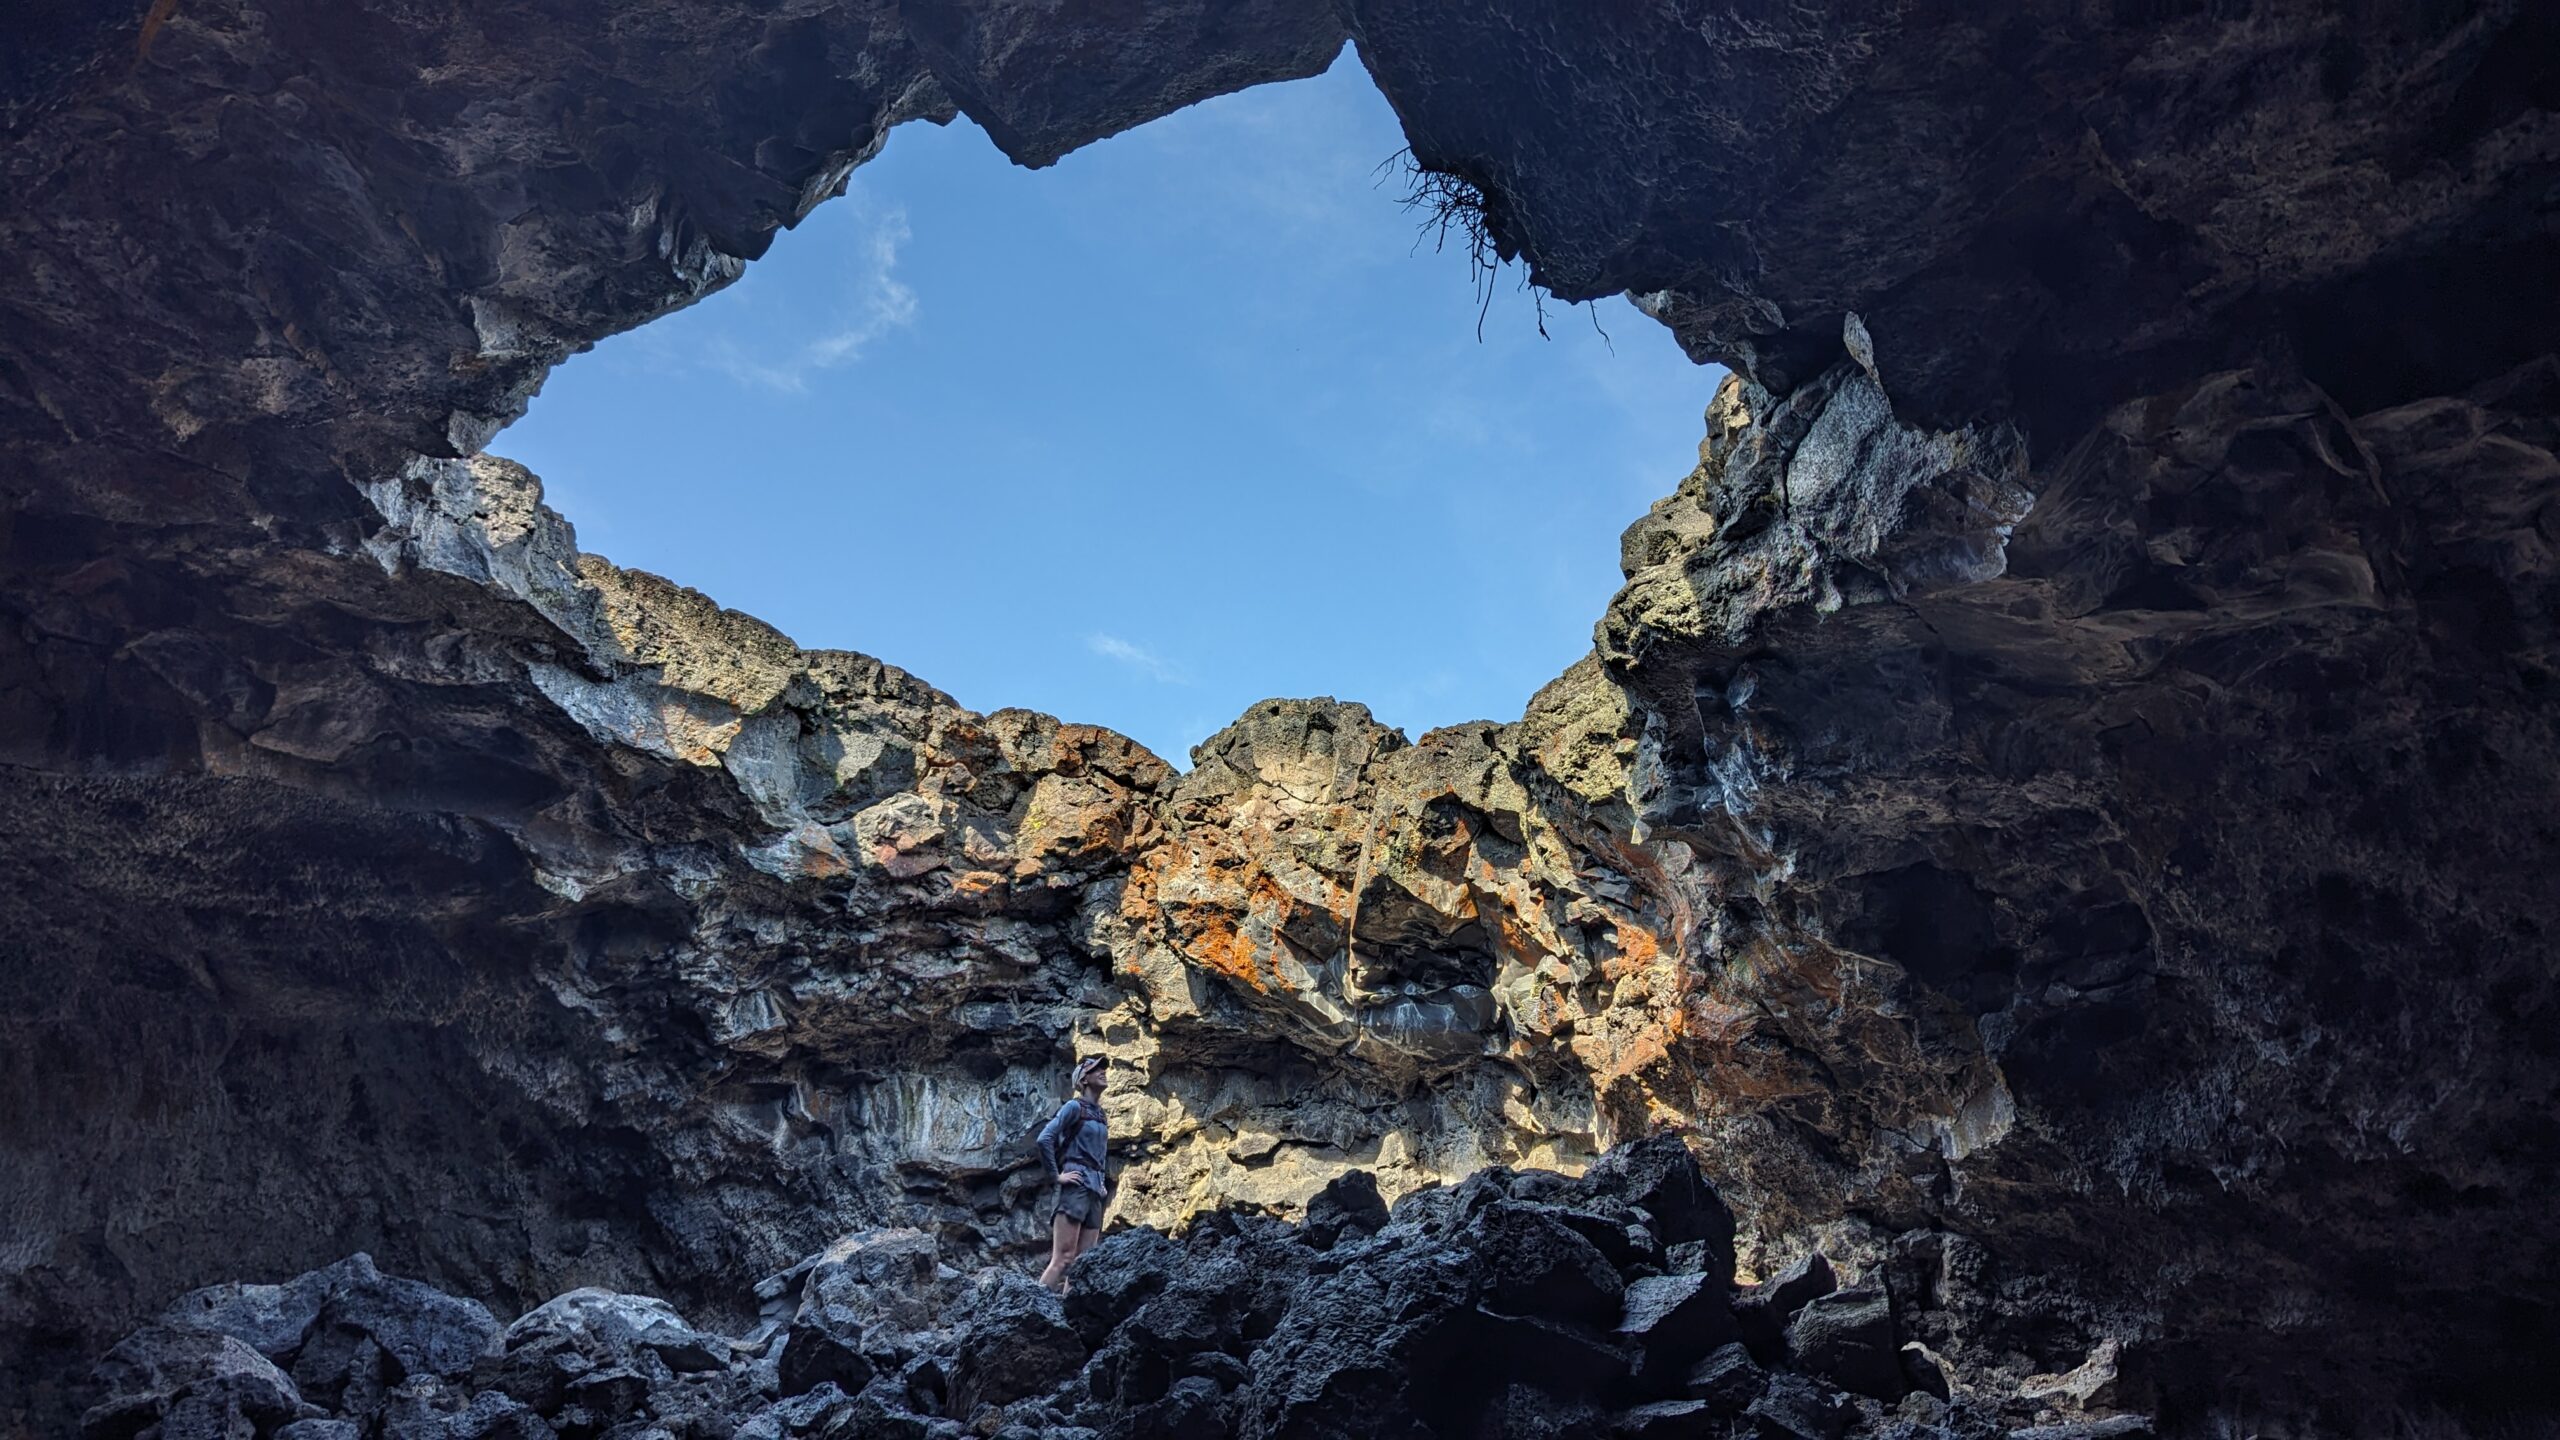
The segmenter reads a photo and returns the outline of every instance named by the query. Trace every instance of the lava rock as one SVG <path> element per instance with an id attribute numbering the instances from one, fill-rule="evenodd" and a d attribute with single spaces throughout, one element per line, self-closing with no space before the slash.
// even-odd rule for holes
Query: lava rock
<path id="1" fill-rule="evenodd" d="M 1724 1344 L 1691 1367 L 1682 1379 L 1687 1396 L 1706 1402 L 1715 1414 L 1726 1419 L 1742 1415 L 1767 1385 L 1767 1376 L 1742 1343 Z"/>
<path id="2" fill-rule="evenodd" d="M 482 1392 L 455 1409 L 445 1410 L 431 1401 L 415 1404 L 395 1403 L 386 1414 L 380 1433 L 381 1440 L 555 1440 L 558 1431 L 538 1413 L 501 1392 Z M 607 1423 L 571 1422 L 565 1433 L 593 1435 L 602 1431 Z"/>
<path id="3" fill-rule="evenodd" d="M 1899 1357 L 1903 1376 L 1910 1390 L 1944 1402 L 1951 1398 L 1945 1363 L 1934 1350 L 1919 1341 L 1910 1341 L 1900 1346 Z"/>
<path id="4" fill-rule="evenodd" d="M 1745 1412 L 1763 1440 L 1839 1440 L 1854 1412 L 1851 1406 L 1830 1388 L 1799 1375 L 1783 1372 L 1771 1375 L 1761 1394 L 1750 1403 Z"/>
<path id="5" fill-rule="evenodd" d="M 568 1292 L 523 1315 L 504 1330 L 497 1352 L 482 1358 L 473 1371 L 479 1385 L 500 1390 L 548 1415 L 572 1401 L 591 1411 L 621 1414 L 639 1402 L 625 1393 L 635 1387 L 644 1396 L 662 1376 L 720 1370 L 730 1358 L 728 1341 L 696 1331 L 670 1304 L 654 1298 L 588 1288 Z"/>
<path id="6" fill-rule="evenodd" d="M 1835 1273 L 1825 1256 L 1811 1252 L 1795 1261 L 1775 1276 L 1737 1297 L 1734 1307 L 1741 1335 L 1765 1364 L 1782 1357 L 1787 1328 L 1795 1314 L 1814 1299 L 1832 1292 L 1837 1284 Z"/>
<path id="7" fill-rule="evenodd" d="M 1320 1250 L 1329 1250 L 1344 1236 L 1371 1235 L 1389 1223 L 1389 1212 L 1371 1172 L 1355 1169 L 1330 1181 L 1308 1201 L 1302 1229 L 1303 1238 Z"/>
<path id="8" fill-rule="evenodd" d="M 1612 1195 L 1645 1211 L 1653 1220 L 1653 1232 L 1664 1245 L 1701 1242 L 1707 1246 L 1709 1272 L 1728 1285 L 1733 1276 L 1735 1224 L 1730 1212 L 1699 1168 L 1695 1156 L 1678 1136 L 1661 1134 L 1615 1148 L 1596 1160 L 1582 1179 L 1590 1191 Z"/>
<path id="9" fill-rule="evenodd" d="M 1235 1432 L 1218 1383 L 1202 1375 L 1176 1380 L 1160 1398 L 1132 1412 L 1102 1432 L 1106 1440 L 1225 1440 Z"/>
<path id="10" fill-rule="evenodd" d="M 1487 1304 L 1511 1314 L 1553 1316 L 1596 1323 L 1615 1320 L 1625 1285 L 1607 1259 L 1589 1240 L 1535 1207 L 1503 1200 L 1482 1208 L 1468 1240 L 1488 1275 Z"/>
<path id="11" fill-rule="evenodd" d="M 1627 1440 L 1687 1440 L 1706 1433 L 1708 1422 L 1721 1417 L 1704 1400 L 1688 1399 L 1657 1401 L 1634 1407 L 1620 1414 L 1613 1425 L 1612 1433 Z"/>
<path id="12" fill-rule="evenodd" d="M 1205 1351 L 1186 1356 L 1174 1363 L 1173 1372 L 1179 1378 L 1201 1377 L 1209 1379 L 1223 1391 L 1231 1391 L 1241 1386 L 1251 1376 L 1250 1368 L 1246 1362 L 1234 1356 L 1215 1351 Z"/>
<path id="13" fill-rule="evenodd" d="M 1482 1282 L 1463 1255 L 1444 1246 L 1416 1243 L 1372 1253 L 1366 1263 L 1310 1278 L 1253 1356 L 1251 1381 L 1235 1397 L 1238 1428 L 1247 1433 L 1353 1437 L 1395 1433 L 1458 1418 L 1474 1378 L 1486 1369 L 1471 1304 Z"/>
<path id="14" fill-rule="evenodd" d="M 855 1406 L 852 1397 L 833 1383 L 822 1383 L 801 1394 L 779 1400 L 756 1411 L 737 1427 L 733 1440 L 777 1440 L 808 1435 L 830 1426 L 832 1422 L 849 1414 Z"/>
<path id="15" fill-rule="evenodd" d="M 1560 1395 L 1547 1388 L 1525 1383 L 1501 1384 L 1497 1378 L 1492 1395 L 1481 1400 L 1465 1428 L 1441 1433 L 1461 1433 L 1486 1440 L 1601 1440 L 1608 1432 L 1607 1420 L 1601 1408 L 1580 1396 Z"/>
<path id="16" fill-rule="evenodd" d="M 1615 1331 L 1620 1339 L 1636 1349 L 1640 1357 L 1639 1379 L 1665 1385 L 1675 1383 L 1683 1370 L 1717 1346 L 1734 1339 L 1738 1333 L 1723 1285 L 1706 1272 L 1680 1275 L 1639 1278 L 1626 1284 L 1623 1315 Z"/>
<path id="17" fill-rule="evenodd" d="M 126 1440 L 157 1424 L 166 1440 L 212 1440 L 320 1414 L 304 1402 L 295 1385 L 267 1358 L 231 1335 L 151 1326 L 135 1332 L 108 1352 L 93 1372 L 107 1396 L 81 1416 L 82 1433 L 92 1440 Z"/>
<path id="18" fill-rule="evenodd" d="M 2152 1420 L 2146 1416 L 2127 1414 L 2094 1419 L 2034 1426 L 2010 1431 L 2007 1440 L 2153 1440 L 2156 1433 Z"/>
<path id="19" fill-rule="evenodd" d="M 200 1288 L 180 1297 L 162 1312 L 159 1323 L 175 1328 L 200 1330 L 231 1335 L 278 1363 L 289 1364 L 306 1339 L 330 1293 L 372 1271 L 371 1257 L 359 1254 L 277 1285 L 232 1283 Z"/>
<path id="20" fill-rule="evenodd" d="M 1791 1318 L 1808 1303 L 1837 1289 L 1836 1273 L 1825 1255 L 1815 1252 L 1799 1258 L 1762 1286 L 1759 1293 L 1765 1298 L 1768 1309 L 1783 1322 Z"/>
<path id="21" fill-rule="evenodd" d="M 569 1292 L 523 1316 L 506 1330 L 501 1344 L 513 1349 L 525 1333 L 539 1329 L 571 1338 L 589 1353 L 619 1357 L 643 1348 L 677 1374 L 716 1371 L 726 1363 L 730 1347 L 725 1339 L 705 1334 L 687 1323 L 673 1306 L 662 1300 L 590 1288 Z"/>
<path id="22" fill-rule="evenodd" d="M 1621 1274 L 1655 1272 L 1665 1260 L 1665 1253 L 1645 1212 L 1604 1197 L 1577 1204 L 1535 1204 L 1529 1207 L 1556 1220 L 1591 1242 Z M 1698 1254 L 1699 1262 L 1686 1267 L 1692 1271 L 1712 1268 L 1701 1242 L 1686 1242 L 1689 1249 Z"/>
<path id="23" fill-rule="evenodd" d="M 1064 1307 L 1067 1319 L 1092 1344 L 1166 1286 L 1183 1263 L 1183 1248 L 1161 1232 L 1151 1229 L 1128 1229 L 1109 1235 L 1075 1261 Z"/>
<path id="24" fill-rule="evenodd" d="M 776 1358 L 776 1376 L 782 1395 L 795 1395 L 829 1382 L 852 1394 L 861 1394 L 876 1376 L 882 1358 L 903 1364 L 904 1355 L 894 1343 L 874 1344 L 874 1337 L 893 1337 L 929 1328 L 948 1294 L 937 1246 L 930 1236 L 913 1230 L 881 1230 L 850 1235 L 759 1286 L 759 1294 L 771 1303 L 798 1294 Z"/>
<path id="25" fill-rule="evenodd" d="M 1788 1331 L 1790 1348 L 1801 1368 L 1839 1384 L 1842 1388 L 1889 1402 L 1907 1391 L 1889 1298 L 1880 1286 L 1861 1286 L 1816 1297 L 1798 1312 Z"/>
<path id="26" fill-rule="evenodd" d="M 822 1307 L 794 1322 L 785 1333 L 775 1362 L 779 1393 L 788 1398 L 829 1385 L 856 1393 L 871 1382 L 877 1370 L 863 1350 L 864 1330 L 838 1310 Z"/>
<path id="27" fill-rule="evenodd" d="M 291 1366 L 295 1381 L 311 1399 L 334 1408 L 364 1409 L 374 1396 L 415 1377 L 443 1378 L 466 1374 L 498 1340 L 502 1330 L 485 1306 L 476 1301 L 454 1297 L 421 1282 L 382 1276 L 367 1255 L 358 1254 L 328 1271 L 324 1300 Z"/>
<path id="28" fill-rule="evenodd" d="M 1059 1298 L 1030 1277 L 1011 1271 L 998 1271 L 982 1279 L 966 1296 L 957 1360 L 952 1379 L 952 1407 L 963 1415 L 982 1405 L 999 1405 L 1048 1391 L 1075 1373 L 1088 1357 L 1080 1335 L 1066 1321 Z"/>
<path id="29" fill-rule="evenodd" d="M 1630 1375 L 1635 1360 L 1629 1348 L 1620 1346 L 1578 1324 L 1537 1315 L 1517 1315 L 1479 1310 L 1476 1328 L 1478 1353 L 1489 1372 L 1560 1393 L 1593 1392 L 1612 1385 Z"/>

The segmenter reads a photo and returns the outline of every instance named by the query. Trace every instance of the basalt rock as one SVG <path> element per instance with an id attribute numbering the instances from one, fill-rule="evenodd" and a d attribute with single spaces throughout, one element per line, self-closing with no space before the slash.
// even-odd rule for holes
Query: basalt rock
<path id="1" fill-rule="evenodd" d="M 567 1290 L 662 1294 L 702 1332 L 761 1330 L 757 1358 L 702 1371 L 563 1339 L 559 1402 L 601 1429 L 637 1406 L 735 1420 L 722 1385 L 773 1385 L 795 1334 L 814 1359 L 743 1433 L 929 1433 L 971 1374 L 939 1334 L 965 1272 L 1041 1243 L 1040 1180 L 1027 1143 L 1071 1050 L 1114 1054 L 1119 1220 L 1193 1230 L 1063 1316 L 1132 1433 L 1350 1424 L 1595 1426 L 1646 1358 L 1603 1303 L 1636 1282 L 1828 1256 L 1967 1397 L 2041 1397 L 1998 1423 L 2365 1426 L 2439 1406 L 2548 1414 L 2560 1275 L 2553 1049 L 2560 495 L 2551 22 L 2526 3 L 1684 7 L 1605 13 L 1539 0 L 1116 6 L 829 1 L 619 5 L 609 26 L 544 7 L 190 0 L 28 24 L 0 73 L 0 850 L 21 882 L 0 890 L 0 1422 L 56 1432 L 104 1394 L 74 1378 L 109 1339 L 226 1274 L 293 1275 L 358 1251 L 516 1316 Z M 723 285 L 906 120 L 970 115 L 1033 164 L 1207 93 L 1311 71 L 1347 30 L 1426 166 L 1475 186 L 1489 243 L 1567 297 L 1630 288 L 1700 356 L 1729 364 L 1695 469 L 1631 529 L 1593 651 L 1510 721 L 1402 737 L 1349 702 L 1268 701 L 1174 768 L 1112 733 L 1020 712 L 975 715 L 892 666 L 794 643 L 687 590 L 582 553 L 529 474 L 483 450 L 559 357 Z M 314 1279 L 200 1299 L 240 1329 L 195 1378 L 120 1386 L 143 1423 L 274 1423 L 262 1376 L 421 1434 L 498 1433 L 543 1412 L 400 1327 L 414 1293 Z M 1822 1435 L 1866 1413 L 1789 1371 L 1648 1403 L 1742 1403 L 1762 1434 Z M 1355 1171 L 1397 1209 L 1327 1208 L 1328 1251 L 1269 1230 Z M 1545 1357 L 1496 1389 L 1411 1384 L 1456 1354 Z M 1684 1210 L 1668 1148 L 1595 1158 L 1660 1132 L 1699 1155 L 1720 1199 Z M 1488 1166 L 1591 1170 L 1607 1194 L 1555 1180 L 1455 1182 Z M 1461 1241 L 1478 1217 L 1536 1238 L 1508 1260 Z M 1786 1316 L 1746 1300 L 1740 1330 L 1773 1363 Z M 887 1250 L 792 1267 L 839 1236 L 894 1234 Z"/>
<path id="2" fill-rule="evenodd" d="M 1503 1227 L 1538 1205 L 1569 1214 L 1626 1213 L 1667 1228 L 1706 1186 L 1693 1169 L 1656 1214 L 1625 1177 L 1666 1169 L 1658 1152 L 1637 1166 L 1597 1166 L 1585 1177 L 1497 1170 L 1407 1196 L 1373 1233 L 1327 1235 L 1250 1214 L 1206 1213 L 1178 1241 L 1152 1229 L 1121 1231 L 1069 1271 L 1075 1290 L 1064 1303 L 1016 1268 L 957 1272 L 914 1233 L 848 1236 L 789 1271 L 807 1284 L 860 1271 L 888 1298 L 870 1309 L 866 1350 L 896 1364 L 873 1378 L 797 1386 L 775 1368 L 801 1331 L 768 1327 L 737 1341 L 695 1329 L 662 1300 L 585 1288 L 546 1302 L 480 1348 L 476 1370 L 410 1373 L 385 1389 L 345 1389 L 320 1407 L 299 1398 L 277 1364 L 301 1367 L 327 1329 L 275 1325 L 271 1298 L 346 1293 L 351 1269 L 366 1276 L 383 1330 L 429 1333 L 476 1304 L 373 1272 L 363 1258 L 274 1287 L 224 1287 L 179 1310 L 194 1328 L 155 1324 L 116 1346 L 99 1368 L 114 1397 L 90 1413 L 89 1434 L 181 1440 L 201 1412 L 272 1433 L 287 1420 L 313 1435 L 352 1433 L 482 1440 L 563 1434 L 667 1437 L 1080 1434 L 1109 1436 L 1674 1435 L 1749 1412 L 1789 1433 L 1909 1433 L 1878 1409 L 1858 1407 L 1821 1380 L 1783 1369 L 1772 1378 L 1730 1346 L 1706 1358 L 1700 1319 L 1728 1304 L 1733 1278 L 1725 1268 L 1625 1275 L 1604 1266 L 1582 1285 L 1589 1258 L 1559 1229 L 1541 1261 L 1535 1238 Z M 1610 1322 L 1653 1360 L 1696 1359 L 1687 1395 L 1653 1400 L 1625 1385 L 1627 1356 L 1601 1330 Z M 1519 1274 L 1556 1272 L 1562 1254 L 1577 1283 L 1521 1285 Z M 2039 1402 L 2022 1393 L 2007 1412 L 2024 1424 Z M 1594 1295 L 1624 1293 L 1625 1303 L 1594 1309 Z"/>
<path id="3" fill-rule="evenodd" d="M 1701 358 L 1731 364 L 1776 394 L 1812 381 L 1844 353 L 1889 374 L 1904 417 L 1934 427 L 2017 418 L 2056 453 L 2113 404 L 2237 366 L 2293 362 L 2351 412 L 2465 390 L 2552 349 L 2560 299 L 2543 283 L 2560 251 L 2543 197 L 2560 175 L 2560 93 L 2549 57 L 2560 36 L 2547 7 L 2511 0 L 2347 12 L 2313 0 L 2211 5 L 2052 0 L 1997 10 L 1856 3 L 1789 9 L 1730 3 L 1652 8 L 1595 25 L 1572 0 L 1531 0 L 1453 13 L 1426 0 L 1345 0 L 1361 54 L 1402 118 L 1418 161 L 1481 187 L 1491 244 L 1564 297 L 1633 292 Z"/>

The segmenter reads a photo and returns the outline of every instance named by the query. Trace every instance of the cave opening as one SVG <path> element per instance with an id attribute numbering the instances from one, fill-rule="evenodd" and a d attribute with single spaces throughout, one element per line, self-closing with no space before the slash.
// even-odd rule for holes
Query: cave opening
<path id="1" fill-rule="evenodd" d="M 900 666 L 979 711 L 1014 705 L 1122 730 L 1181 768 L 1191 747 L 1265 696 L 1330 694 L 1362 702 L 1408 733 L 1476 718 L 1506 719 L 1591 646 L 1591 626 L 1618 585 L 1618 533 L 1681 478 L 1716 378 L 1622 298 L 1569 309 L 1479 267 L 1412 191 L 1396 118 L 1348 50 L 1322 76 L 1214 98 L 1030 171 L 1011 165 L 969 120 L 900 126 L 847 186 L 727 289 L 571 359 L 492 449 L 529 466 L 591 553 L 692 586 L 812 647 L 856 650 Z"/>

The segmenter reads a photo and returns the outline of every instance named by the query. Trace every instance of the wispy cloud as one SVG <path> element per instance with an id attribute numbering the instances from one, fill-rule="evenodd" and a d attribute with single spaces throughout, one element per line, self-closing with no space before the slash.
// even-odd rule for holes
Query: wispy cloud
<path id="1" fill-rule="evenodd" d="M 838 322 L 823 334 L 776 350 L 749 349 L 728 336 L 716 339 L 703 351 L 705 361 L 738 382 L 795 394 L 806 392 L 812 374 L 857 360 L 866 348 L 892 332 L 913 326 L 919 309 L 915 291 L 895 275 L 900 251 L 912 235 L 906 208 L 897 205 L 879 213 L 855 251 L 846 307 Z"/>
<path id="2" fill-rule="evenodd" d="M 1096 631 L 1086 637 L 1087 647 L 1094 653 L 1135 670 L 1161 683 L 1186 686 L 1190 679 L 1177 665 L 1146 649 L 1120 637 Z"/>

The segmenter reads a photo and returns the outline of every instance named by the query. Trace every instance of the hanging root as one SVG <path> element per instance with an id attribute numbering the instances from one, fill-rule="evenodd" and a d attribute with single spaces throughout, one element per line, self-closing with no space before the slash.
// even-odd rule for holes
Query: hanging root
<path id="1" fill-rule="evenodd" d="M 1507 262 L 1488 227 L 1489 200 L 1481 186 L 1461 176 L 1424 167 L 1408 146 L 1379 164 L 1379 174 L 1400 173 L 1406 185 L 1400 203 L 1420 216 L 1416 250 L 1427 239 L 1437 253 L 1447 251 L 1454 240 L 1468 258 L 1473 287 L 1479 301 L 1478 336 L 1480 342 L 1498 274 Z M 1539 335 L 1548 339 L 1543 291 L 1532 281 L 1525 266 L 1517 287 L 1531 293 Z"/>

